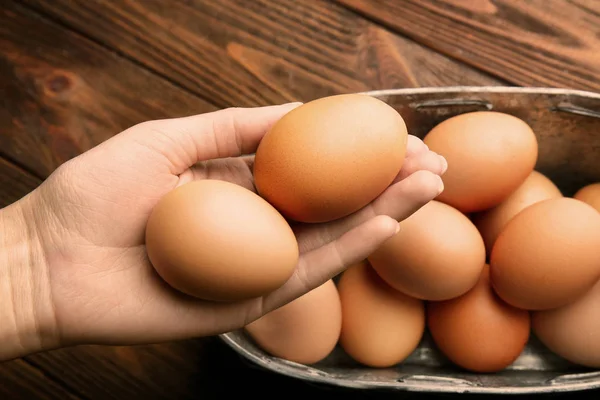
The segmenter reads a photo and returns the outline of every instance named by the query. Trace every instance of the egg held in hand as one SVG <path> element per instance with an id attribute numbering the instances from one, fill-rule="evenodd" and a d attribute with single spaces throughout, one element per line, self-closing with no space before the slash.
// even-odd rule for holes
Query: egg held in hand
<path id="1" fill-rule="evenodd" d="M 337 344 L 340 334 L 342 322 L 342 314 L 340 300 L 337 289 L 333 281 L 329 280 L 322 285 L 306 293 L 300 297 L 275 310 L 268 313 L 245 327 L 246 331 L 263 350 L 276 357 L 304 364 L 314 364 L 324 359 L 330 354 Z"/>
<path id="2" fill-rule="evenodd" d="M 364 365 L 377 368 L 390 367 L 406 359 L 417 347 L 423 335 L 425 327 L 425 319 L 424 304 L 421 300 L 415 299 L 395 290 L 385 283 L 366 261 L 349 268 L 343 273 L 338 283 L 338 287 L 342 308 L 342 329 L 340 339 L 340 344 L 347 354 L 356 361 Z"/>
<path id="3" fill-rule="evenodd" d="M 281 214 L 257 194 L 238 185 L 220 180 L 201 180 L 182 185 L 165 195 L 154 208 L 149 218 L 146 229 L 146 246 L 149 260 L 160 276 L 175 289 L 201 299 L 215 301 L 237 301 L 262 296 L 278 288 L 288 280 L 298 263 L 299 251 L 295 236 L 291 228 Z"/>
<path id="4" fill-rule="evenodd" d="M 448 163 L 448 169 L 443 177 L 444 190 L 436 199 L 454 207 L 465 213 L 481 211 L 498 205 L 520 186 L 533 170 L 538 158 L 538 145 L 536 136 L 528 124 L 516 117 L 505 113 L 486 111 L 477 111 L 458 115 L 447 119 L 436 126 L 423 138 L 430 149 L 445 157 Z"/>
<path id="5" fill-rule="evenodd" d="M 554 198 L 562 197 L 562 193 L 558 188 L 551 180 L 541 173 L 537 171 L 532 171 L 525 181 L 506 199 L 494 208 L 478 213 L 472 216 L 472 220 L 477 227 L 483 237 L 487 252 L 490 253 L 497 237 L 511 219 L 521 211 L 531 205 L 543 200 Z"/>
<path id="6" fill-rule="evenodd" d="M 592 368 L 600 368 L 600 280 L 594 287 L 577 300 L 563 307 L 551 310 L 532 312 L 532 323 L 534 334 L 554 353 L 576 364 Z"/>
<path id="7" fill-rule="evenodd" d="M 508 305 L 495 294 L 490 284 L 488 266 L 486 265 L 477 284 L 468 292 L 457 298 L 445 301 L 427 303 L 427 325 L 434 341 L 441 352 L 447 356 L 450 361 L 463 368 L 475 372 L 489 373 L 499 371 L 506 368 L 516 360 L 522 352 L 530 336 L 530 316 L 528 312 Z"/>
<path id="8" fill-rule="evenodd" d="M 263 137 L 256 152 L 253 172 L 258 193 L 289 219 L 301 222 L 312 223 L 331 221 L 348 215 L 359 210 L 375 199 L 394 181 L 404 162 L 408 135 L 404 121 L 395 109 L 379 99 L 363 94 L 344 94 L 317 99 L 300 106 L 283 116 Z"/>
<path id="9" fill-rule="evenodd" d="M 409 296 L 425 300 L 444 300 L 456 297 L 466 292 L 475 285 L 481 273 L 486 257 L 483 239 L 474 225 L 465 215 L 448 205 L 434 200 L 429 202 L 406 219 L 400 222 L 400 231 L 381 245 L 368 259 L 372 266 L 386 283 Z"/>
<path id="10" fill-rule="evenodd" d="M 516 307 L 531 310 L 544 310 L 561 307 L 575 300 L 591 288 L 600 277 L 600 214 L 588 204 L 572 198 L 562 197 L 539 202 L 528 207 L 515 216 L 506 226 L 496 240 L 490 257 L 491 279 L 494 289 L 503 300 Z"/>

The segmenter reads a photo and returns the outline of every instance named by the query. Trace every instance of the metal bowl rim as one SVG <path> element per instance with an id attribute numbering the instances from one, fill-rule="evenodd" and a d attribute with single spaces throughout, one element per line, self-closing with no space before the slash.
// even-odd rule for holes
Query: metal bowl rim
<path id="1" fill-rule="evenodd" d="M 565 95 L 574 95 L 583 97 L 592 98 L 600 100 L 600 93 L 589 91 L 574 89 L 547 87 L 525 87 L 503 86 L 446 86 L 442 87 L 430 87 L 408 88 L 386 89 L 358 92 L 361 94 L 366 94 L 374 96 L 397 95 L 427 94 L 432 93 L 454 93 L 458 92 L 471 93 L 504 93 L 527 94 Z"/>
<path id="2" fill-rule="evenodd" d="M 247 350 L 231 337 L 230 332 L 217 336 L 241 356 L 253 363 L 272 372 L 313 383 L 324 384 L 353 389 L 383 389 L 413 392 L 440 393 L 463 393 L 486 394 L 534 394 L 568 392 L 588 390 L 600 388 L 600 377 L 593 381 L 554 384 L 550 383 L 541 385 L 523 387 L 511 386 L 458 386 L 454 384 L 443 384 L 437 383 L 433 386 L 425 381 L 421 384 L 414 382 L 400 382 L 396 381 L 382 382 L 375 382 L 334 378 L 327 375 L 310 367 L 283 360 L 276 357 L 269 357 L 273 362 L 267 362 Z M 311 370 L 316 371 L 311 374 Z"/>

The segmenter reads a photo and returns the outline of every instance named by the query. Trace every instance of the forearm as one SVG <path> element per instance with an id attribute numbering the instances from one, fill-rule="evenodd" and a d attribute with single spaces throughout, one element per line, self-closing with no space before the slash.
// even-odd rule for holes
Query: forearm
<path id="1" fill-rule="evenodd" d="M 33 353 L 56 346 L 56 334 L 53 330 L 53 314 L 48 273 L 39 241 L 36 236 L 34 218 L 32 217 L 33 211 L 26 208 L 27 200 L 23 200 L 10 206 L 0 210 L 0 362 Z"/>

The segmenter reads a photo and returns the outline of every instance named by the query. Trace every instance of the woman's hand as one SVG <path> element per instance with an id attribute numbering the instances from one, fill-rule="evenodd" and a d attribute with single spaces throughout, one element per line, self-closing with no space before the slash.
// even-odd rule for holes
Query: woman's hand
<path id="1" fill-rule="evenodd" d="M 328 280 L 352 264 L 365 258 L 397 230 L 397 221 L 404 219 L 440 193 L 443 187 L 439 176 L 446 169 L 445 160 L 432 152 L 418 139 L 411 136 L 408 142 L 407 159 L 395 183 L 367 207 L 344 219 L 319 225 L 299 225 L 295 228 L 301 252 L 299 264 L 292 278 L 281 288 L 263 298 L 232 304 L 217 304 L 198 300 L 184 295 L 171 288 L 156 274 L 146 255 L 144 237 L 146 222 L 152 209 L 163 196 L 176 187 L 191 181 L 208 178 L 226 180 L 254 190 L 251 155 L 270 126 L 298 104 L 249 109 L 229 109 L 185 118 L 151 121 L 134 126 L 62 165 L 37 189 L 19 203 L 29 227 L 35 231 L 35 247 L 41 252 L 35 257 L 42 265 L 28 266 L 36 271 L 26 274 L 32 280 L 28 287 L 15 287 L 14 290 L 29 290 L 38 328 L 46 348 L 85 343 L 108 344 L 130 344 L 155 342 L 222 333 L 239 328 Z"/>

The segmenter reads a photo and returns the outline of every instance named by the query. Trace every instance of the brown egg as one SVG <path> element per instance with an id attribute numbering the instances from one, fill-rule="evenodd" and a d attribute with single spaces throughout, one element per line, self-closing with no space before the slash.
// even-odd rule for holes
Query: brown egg
<path id="1" fill-rule="evenodd" d="M 536 312 L 532 312 L 532 322 L 534 334 L 553 352 L 567 360 L 580 365 L 593 368 L 600 368 L 600 281 L 589 291 L 576 301 L 566 306 L 556 309 Z"/>
<path id="2" fill-rule="evenodd" d="M 291 302 L 267 314 L 246 326 L 245 330 L 263 350 L 276 357 L 303 364 L 314 364 L 327 357 L 335 347 L 339 339 L 342 322 L 342 314 L 340 300 L 334 281 L 330 280 Z"/>
<path id="3" fill-rule="evenodd" d="M 162 198 L 155 207 L 149 219 L 146 230 L 146 247 L 150 261 L 160 276 L 173 287 L 185 293 L 205 300 L 222 301 L 234 301 L 261 296 L 280 287 L 292 274 L 298 262 L 299 252 L 294 233 L 284 218 L 266 201 L 253 192 L 232 183 L 216 180 L 202 180 L 186 184 L 175 189 Z"/>
<path id="4" fill-rule="evenodd" d="M 488 265 L 486 265 L 477 284 L 469 292 L 457 298 L 440 302 L 430 302 L 427 307 L 427 324 L 433 339 L 439 349 L 455 364 L 470 371 L 486 373 L 499 371 L 506 368 L 516 360 L 522 352 L 529 338 L 530 332 L 530 314 L 526 311 L 515 308 L 507 304 L 497 297 L 490 285 Z"/>
<path id="5" fill-rule="evenodd" d="M 590 205 L 600 212 L 600 183 L 595 183 L 586 186 L 580 189 L 575 193 L 574 198 L 582 201 Z"/>
<path id="6" fill-rule="evenodd" d="M 437 125 L 425 136 L 424 141 L 430 149 L 444 156 L 448 163 L 448 169 L 443 177 L 444 190 L 436 199 L 455 207 L 465 213 L 480 211 L 496 206 L 521 185 L 534 168 L 538 154 L 538 145 L 536 137 L 530 126 L 520 119 L 508 114 L 486 111 L 461 114 L 450 118 Z"/>
<path id="7" fill-rule="evenodd" d="M 343 349 L 356 361 L 370 367 L 390 367 L 405 360 L 416 348 L 420 342 L 425 328 L 425 320 L 424 305 L 422 301 L 409 297 L 395 290 L 386 284 L 365 261 L 346 270 L 341 276 L 338 286 L 342 307 L 342 329 L 340 339 L 340 343 Z"/>
<path id="8" fill-rule="evenodd" d="M 497 237 L 510 219 L 527 207 L 540 201 L 548 199 L 562 197 L 562 193 L 554 183 L 544 175 L 536 170 L 532 172 L 522 185 L 505 200 L 497 206 L 491 209 L 476 214 L 472 216 L 472 220 L 480 231 L 486 245 L 486 250 L 490 252 Z"/>
<path id="9" fill-rule="evenodd" d="M 484 243 L 474 224 L 463 214 L 449 205 L 436 201 L 431 201 L 406 219 L 400 222 L 400 230 L 396 235 L 389 239 L 368 257 L 369 262 L 381 277 L 392 287 L 412 297 L 427 300 L 444 300 L 459 296 L 473 287 L 479 278 L 486 259 Z"/>
<path id="10" fill-rule="evenodd" d="M 587 204 L 575 199 L 565 197 L 541 201 L 523 210 L 510 221 L 499 235 L 493 248 L 490 259 L 492 284 L 499 296 L 511 305 L 528 310 L 541 310 L 561 307 L 575 300 L 592 287 L 600 276 L 600 214 Z"/>
<path id="11" fill-rule="evenodd" d="M 280 119 L 263 138 L 256 152 L 254 168 L 255 183 L 259 193 L 280 211 L 287 218 L 302 222 L 324 222 L 347 216 L 368 204 L 384 191 L 395 179 L 404 161 L 407 141 L 407 129 L 403 119 L 391 106 L 376 98 L 361 94 L 346 94 L 322 98 L 307 103 L 293 110 Z"/>

